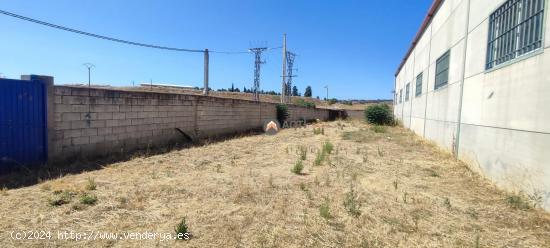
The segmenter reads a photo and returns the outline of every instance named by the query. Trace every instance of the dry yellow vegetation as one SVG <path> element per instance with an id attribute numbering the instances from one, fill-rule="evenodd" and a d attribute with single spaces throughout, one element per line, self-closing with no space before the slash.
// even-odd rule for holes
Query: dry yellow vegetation
<path id="1" fill-rule="evenodd" d="M 285 130 L 274 136 L 259 135 L 242 137 L 148 157 L 137 157 L 129 161 L 111 164 L 100 170 L 62 177 L 19 189 L 4 189 L 0 195 L 0 247 L 42 247 L 46 246 L 123 247 L 181 246 L 198 247 L 550 247 L 550 216 L 520 196 L 513 196 L 498 189 L 452 157 L 400 127 L 374 128 L 362 122 L 338 122 L 313 124 L 306 128 Z M 145 232 L 174 233 L 174 227 L 185 217 L 192 237 L 189 241 L 131 240 L 57 240 L 57 231 L 90 232 Z M 10 231 L 43 230 L 53 232 L 52 240 L 15 240 L 10 238 Z M 300 173 L 290 172 L 298 163 L 304 166 Z M 323 128 L 323 132 L 313 132 L 314 128 Z"/>

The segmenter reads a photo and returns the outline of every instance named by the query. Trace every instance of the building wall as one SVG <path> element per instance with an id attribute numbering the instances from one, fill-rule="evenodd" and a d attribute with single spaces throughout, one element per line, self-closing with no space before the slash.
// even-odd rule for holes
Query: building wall
<path id="1" fill-rule="evenodd" d="M 137 149 L 185 142 L 189 141 L 188 137 L 194 139 L 241 132 L 262 127 L 265 121 L 276 119 L 276 104 L 214 97 L 163 93 L 113 90 L 109 89 L 90 89 L 79 87 L 55 86 L 53 110 L 54 119 L 53 128 L 53 138 L 50 150 L 50 160 L 54 162 L 80 157 L 94 157 L 127 152 Z M 289 120 L 310 119 L 328 120 L 330 110 L 294 106 L 289 106 Z"/>
<path id="2" fill-rule="evenodd" d="M 413 93 L 415 78 L 420 72 L 424 73 L 424 86 L 422 95 L 402 104 L 397 103 L 394 110 L 395 116 L 417 134 L 435 142 L 443 148 L 451 152 L 470 166 L 505 189 L 524 192 L 543 197 L 543 207 L 550 210 L 550 153 L 547 152 L 550 147 L 550 81 L 550 27 L 548 23 L 548 0 L 545 6 L 545 33 L 544 48 L 510 63 L 491 70 L 485 70 L 489 21 L 489 17 L 505 0 L 484 1 L 470 0 L 446 0 L 442 5 L 404 65 L 396 76 L 396 92 L 405 88 L 406 82 L 411 82 Z M 434 91 L 436 61 L 447 49 L 451 51 L 449 84 Z"/>

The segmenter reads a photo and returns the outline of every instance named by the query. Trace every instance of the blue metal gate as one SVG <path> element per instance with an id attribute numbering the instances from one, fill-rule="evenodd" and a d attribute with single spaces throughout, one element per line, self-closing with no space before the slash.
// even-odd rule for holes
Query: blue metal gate
<path id="1" fill-rule="evenodd" d="M 29 81 L 25 80 L 0 79 L 0 172 L 14 167 L 18 167 L 24 165 L 39 165 L 45 163 L 47 159 L 47 142 L 46 133 L 47 123 L 46 112 L 47 107 L 46 94 L 46 87 L 42 81 L 38 80 Z"/>

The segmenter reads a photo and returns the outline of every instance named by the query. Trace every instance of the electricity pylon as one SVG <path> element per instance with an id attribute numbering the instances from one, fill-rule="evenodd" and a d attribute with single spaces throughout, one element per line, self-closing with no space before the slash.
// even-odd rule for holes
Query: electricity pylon
<path id="1" fill-rule="evenodd" d="M 256 102 L 260 100 L 259 93 L 260 87 L 261 67 L 262 64 L 265 64 L 265 61 L 262 61 L 262 53 L 268 49 L 265 47 L 261 47 L 259 48 L 253 48 L 249 49 L 249 51 L 254 53 L 255 55 L 255 59 L 254 80 L 254 84 L 252 89 L 253 91 L 253 98 Z"/>

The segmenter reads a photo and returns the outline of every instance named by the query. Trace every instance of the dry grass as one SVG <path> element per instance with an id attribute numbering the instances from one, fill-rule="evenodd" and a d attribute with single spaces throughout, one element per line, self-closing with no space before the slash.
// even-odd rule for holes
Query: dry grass
<path id="1" fill-rule="evenodd" d="M 0 205 L 0 247 L 24 246 L 29 247 L 58 246 L 172 247 L 177 245 L 195 247 L 447 247 L 550 247 L 550 216 L 542 210 L 522 207 L 525 199 L 500 191 L 445 153 L 398 127 L 387 128 L 386 133 L 376 133 L 367 125 L 360 123 L 334 123 L 319 123 L 306 129 L 288 129 L 275 136 L 250 136 L 149 157 L 140 157 L 126 162 L 116 163 L 97 171 L 67 176 L 25 188 L 2 190 Z M 131 240 L 109 241 L 105 240 L 65 241 L 61 240 L 43 241 L 33 240 L 17 241 L 9 238 L 9 231 L 24 230 L 129 232 L 158 232 L 175 233 L 174 228 L 184 218 L 193 238 L 188 241 Z M 314 161 L 328 140 L 333 148 L 320 166 L 314 166 Z M 69 199 L 66 204 L 51 206 L 48 200 L 59 194 Z M 93 195 L 97 199 L 90 205 L 79 203 L 78 196 Z M 299 176 L 288 170 L 298 161 L 303 162 L 304 168 Z M 323 127 L 326 135 L 313 135 L 313 127 Z"/>

